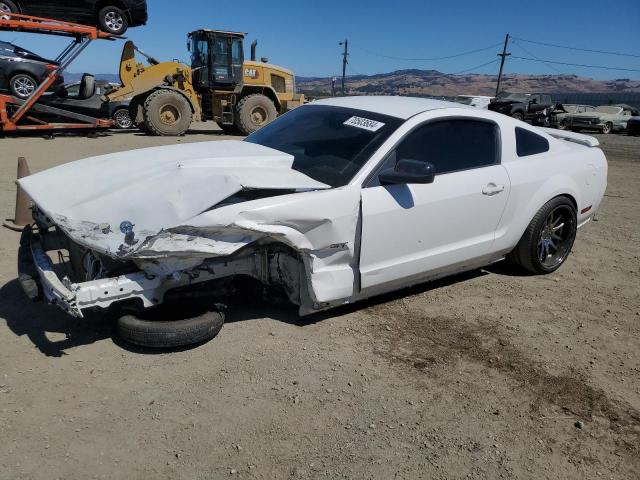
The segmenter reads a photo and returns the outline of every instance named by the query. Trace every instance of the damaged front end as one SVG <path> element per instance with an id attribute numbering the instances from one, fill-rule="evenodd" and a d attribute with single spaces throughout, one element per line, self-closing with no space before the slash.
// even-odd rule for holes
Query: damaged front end
<path id="1" fill-rule="evenodd" d="M 199 260 L 197 266 L 175 270 L 168 274 L 155 273 L 137 268 L 134 261 L 116 261 L 81 247 L 55 227 L 48 229 L 29 226 L 23 231 L 19 254 L 19 280 L 28 296 L 33 300 L 43 298 L 75 317 L 82 318 L 87 310 L 119 308 L 125 306 L 129 309 L 141 310 L 162 304 L 170 293 L 180 290 L 188 292 L 189 287 L 204 286 L 209 282 L 219 288 L 219 284 L 213 282 L 245 275 L 256 279 L 264 284 L 281 289 L 293 303 L 303 306 L 308 305 L 313 310 L 314 304 L 306 297 L 307 287 L 303 262 L 294 251 L 272 243 L 258 244 L 229 256 Z M 153 270 L 166 267 L 161 260 L 141 262 Z M 174 260 L 171 268 L 180 267 Z M 220 293 L 211 291 L 213 297 Z"/>
<path id="2" fill-rule="evenodd" d="M 205 144 L 164 148 L 162 157 L 141 154 L 155 149 L 137 151 L 135 167 L 131 166 L 133 152 L 85 160 L 73 170 L 70 164 L 24 178 L 20 183 L 34 201 L 34 227 L 24 231 L 19 263 L 21 281 L 30 297 L 41 296 L 79 318 L 89 309 L 105 309 L 123 305 L 147 308 L 162 304 L 170 293 L 210 285 L 240 276 L 249 276 L 268 286 L 278 288 L 306 314 L 347 301 L 358 289 L 356 249 L 360 210 L 360 190 L 356 187 L 331 188 L 291 169 L 292 158 L 281 152 L 243 142 L 215 142 L 217 155 L 212 155 Z M 81 187 L 66 196 L 50 185 L 59 185 L 71 174 Z M 96 187 L 96 179 L 106 168 L 115 175 Z M 126 180 L 116 174 L 119 169 L 127 174 Z"/>

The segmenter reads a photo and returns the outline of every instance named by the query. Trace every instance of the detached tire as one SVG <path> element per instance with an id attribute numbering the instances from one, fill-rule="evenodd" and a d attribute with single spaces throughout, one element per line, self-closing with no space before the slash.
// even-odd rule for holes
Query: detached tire
<path id="1" fill-rule="evenodd" d="M 247 135 L 256 131 L 260 128 L 266 125 L 272 121 L 277 117 L 278 113 L 272 100 L 261 94 L 252 94 L 241 99 L 237 106 L 236 125 L 242 134 Z"/>
<path id="2" fill-rule="evenodd" d="M 539 210 L 531 221 L 516 247 L 507 257 L 512 263 L 533 274 L 550 274 L 559 268 L 570 254 L 577 233 L 577 217 L 576 210 L 573 204 L 567 197 L 559 196 L 549 201 Z"/>
<path id="3" fill-rule="evenodd" d="M 215 337 L 220 331 L 224 323 L 224 315 L 219 312 L 208 312 L 201 315 L 188 319 L 168 321 L 156 320 L 148 320 L 132 315 L 126 315 L 119 318 L 117 322 L 117 334 L 126 342 L 143 347 L 154 348 L 174 348 L 203 343 Z"/>
<path id="4" fill-rule="evenodd" d="M 144 102 L 143 110 L 145 127 L 149 133 L 159 136 L 177 136 L 184 135 L 190 126 L 192 121 L 192 112 L 191 107 L 186 98 L 176 91 L 170 90 L 157 90 L 149 95 Z"/>

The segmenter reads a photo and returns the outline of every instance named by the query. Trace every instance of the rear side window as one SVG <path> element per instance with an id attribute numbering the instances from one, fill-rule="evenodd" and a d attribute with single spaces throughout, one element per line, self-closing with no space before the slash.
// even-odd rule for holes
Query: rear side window
<path id="1" fill-rule="evenodd" d="M 499 135 L 497 125 L 491 122 L 465 119 L 453 119 L 428 123 L 418 128 L 409 134 L 396 149 L 396 160 L 409 159 L 426 161 L 432 163 L 435 167 L 436 174 L 443 174 L 456 171 L 482 167 L 499 163 Z"/>
<path id="2" fill-rule="evenodd" d="M 517 155 L 520 157 L 528 156 L 546 152 L 549 150 L 549 143 L 547 139 L 528 130 L 516 126 L 515 132 L 516 140 L 516 147 Z"/>

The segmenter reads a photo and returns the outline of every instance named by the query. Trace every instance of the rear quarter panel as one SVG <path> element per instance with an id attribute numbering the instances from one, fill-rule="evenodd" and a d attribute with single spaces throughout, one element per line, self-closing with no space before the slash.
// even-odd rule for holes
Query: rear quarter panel
<path id="1" fill-rule="evenodd" d="M 522 157 L 518 157 L 515 150 L 515 128 L 503 129 L 503 163 L 509 176 L 511 184 L 510 195 L 505 212 L 497 230 L 494 251 L 508 252 L 517 244 L 533 217 L 544 204 L 556 196 L 566 195 L 575 201 L 579 225 L 586 223 L 593 215 L 599 206 L 606 188 L 607 168 L 606 158 L 599 148 L 589 147 L 553 138 L 541 132 L 536 131 L 535 127 L 529 129 L 549 140 L 550 150 L 544 153 Z M 582 210 L 591 207 L 587 212 L 581 214 Z"/>

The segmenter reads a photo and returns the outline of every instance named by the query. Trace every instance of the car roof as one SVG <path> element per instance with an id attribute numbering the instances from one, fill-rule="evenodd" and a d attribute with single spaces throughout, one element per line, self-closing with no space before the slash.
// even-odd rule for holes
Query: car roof
<path id="1" fill-rule="evenodd" d="M 367 111 L 397 117 L 405 120 L 420 113 L 431 110 L 447 108 L 475 109 L 472 107 L 452 102 L 424 98 L 397 96 L 352 96 L 350 97 L 337 97 L 314 101 L 312 104 L 335 106 Z"/>

